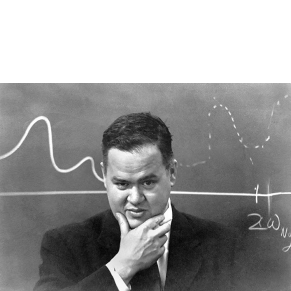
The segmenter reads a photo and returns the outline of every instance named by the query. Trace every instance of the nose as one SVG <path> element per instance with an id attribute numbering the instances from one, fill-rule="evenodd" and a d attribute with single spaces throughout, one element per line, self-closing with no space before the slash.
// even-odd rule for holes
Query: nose
<path id="1" fill-rule="evenodd" d="M 136 186 L 132 186 L 132 188 L 128 191 L 130 191 L 128 196 L 127 199 L 131 204 L 136 205 L 142 202 L 145 198 L 143 194 L 141 189 L 138 189 L 140 188 Z"/>

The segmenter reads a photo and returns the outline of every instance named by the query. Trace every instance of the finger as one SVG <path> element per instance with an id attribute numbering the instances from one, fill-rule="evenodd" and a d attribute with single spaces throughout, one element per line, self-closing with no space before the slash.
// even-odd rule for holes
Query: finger
<path id="1" fill-rule="evenodd" d="M 171 221 L 168 222 L 164 224 L 159 226 L 153 230 L 154 236 L 158 236 L 159 237 L 164 235 L 170 231 L 171 225 Z"/>
<path id="2" fill-rule="evenodd" d="M 162 246 L 158 251 L 158 256 L 160 257 L 164 254 L 165 250 L 165 246 Z"/>
<path id="3" fill-rule="evenodd" d="M 167 223 L 170 222 L 171 224 L 172 218 L 168 218 L 167 220 L 166 218 L 162 220 L 159 224 L 159 225 L 154 228 L 155 229 L 162 225 Z"/>
<path id="4" fill-rule="evenodd" d="M 159 215 L 152 217 L 143 223 L 143 224 L 144 227 L 148 227 L 149 229 L 153 229 L 157 227 L 164 219 L 165 218 L 163 214 L 162 214 L 160 215 Z"/>
<path id="5" fill-rule="evenodd" d="M 125 236 L 129 231 L 129 226 L 127 221 L 124 215 L 120 213 L 116 213 L 116 217 L 119 224 L 121 235 L 121 237 Z"/>
<path id="6" fill-rule="evenodd" d="M 159 242 L 160 246 L 162 246 L 167 242 L 168 238 L 166 235 L 164 235 L 159 238 Z"/>
<path id="7" fill-rule="evenodd" d="M 159 224 L 162 225 L 168 222 L 172 221 L 172 218 L 167 218 L 169 219 L 165 219 Z"/>

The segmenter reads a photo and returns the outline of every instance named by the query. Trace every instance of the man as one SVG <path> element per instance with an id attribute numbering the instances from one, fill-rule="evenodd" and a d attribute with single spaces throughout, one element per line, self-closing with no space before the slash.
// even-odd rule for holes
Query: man
<path id="1" fill-rule="evenodd" d="M 120 117 L 114 121 L 104 133 L 102 142 L 103 158 L 101 165 L 106 189 L 111 210 L 106 211 L 80 223 L 62 227 L 46 233 L 42 242 L 41 253 L 43 261 L 40 267 L 40 278 L 35 287 L 34 291 L 69 290 L 91 291 L 110 290 L 230 290 L 234 287 L 235 270 L 234 266 L 237 241 L 237 237 L 227 229 L 215 223 L 196 218 L 190 215 L 181 213 L 172 206 L 170 200 L 171 187 L 175 184 L 177 173 L 177 162 L 174 158 L 171 145 L 172 137 L 167 127 L 161 119 L 148 113 L 134 113 Z"/>

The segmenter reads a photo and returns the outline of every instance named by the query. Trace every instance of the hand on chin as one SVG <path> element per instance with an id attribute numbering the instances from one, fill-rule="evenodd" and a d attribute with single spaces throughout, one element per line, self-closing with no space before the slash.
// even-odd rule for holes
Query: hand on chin
<path id="1" fill-rule="evenodd" d="M 128 222 L 131 229 L 133 229 L 137 227 L 146 221 L 149 217 L 146 217 L 146 216 L 145 212 L 138 212 L 126 211 L 126 217 Z"/>

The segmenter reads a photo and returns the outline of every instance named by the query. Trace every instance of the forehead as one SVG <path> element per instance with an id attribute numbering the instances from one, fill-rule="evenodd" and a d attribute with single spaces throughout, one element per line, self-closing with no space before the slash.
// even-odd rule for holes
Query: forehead
<path id="1" fill-rule="evenodd" d="M 127 151 L 122 151 L 115 148 L 111 148 L 108 153 L 108 171 L 114 172 L 114 174 L 130 174 L 145 173 L 153 171 L 158 171 L 159 169 L 164 167 L 161 153 L 156 145 L 148 144 L 150 145 L 145 145 L 138 149 L 131 152 Z"/>

